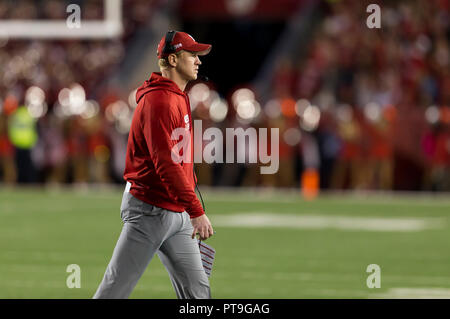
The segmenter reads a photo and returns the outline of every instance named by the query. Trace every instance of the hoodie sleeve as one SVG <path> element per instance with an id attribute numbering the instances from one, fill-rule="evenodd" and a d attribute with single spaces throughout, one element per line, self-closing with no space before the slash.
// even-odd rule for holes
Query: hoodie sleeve
<path id="1" fill-rule="evenodd" d="M 143 128 L 150 155 L 155 167 L 156 172 L 160 177 L 169 193 L 173 195 L 176 199 L 185 209 L 191 218 L 199 217 L 204 214 L 201 204 L 180 163 L 173 160 L 173 152 L 177 153 L 177 141 L 171 139 L 172 132 L 176 129 L 185 129 L 180 120 L 180 114 L 176 107 L 170 104 L 170 100 L 165 96 L 156 100 L 152 98 L 151 106 L 143 122 Z"/>

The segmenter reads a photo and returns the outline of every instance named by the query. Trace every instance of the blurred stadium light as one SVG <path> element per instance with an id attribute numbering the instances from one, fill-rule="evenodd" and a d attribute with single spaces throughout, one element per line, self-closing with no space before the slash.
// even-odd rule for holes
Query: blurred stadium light
<path id="1" fill-rule="evenodd" d="M 211 105 L 209 109 L 209 114 L 212 120 L 217 123 L 222 122 L 226 117 L 228 113 L 228 106 L 227 102 L 223 99 L 219 98 L 216 98 L 211 104 Z"/>

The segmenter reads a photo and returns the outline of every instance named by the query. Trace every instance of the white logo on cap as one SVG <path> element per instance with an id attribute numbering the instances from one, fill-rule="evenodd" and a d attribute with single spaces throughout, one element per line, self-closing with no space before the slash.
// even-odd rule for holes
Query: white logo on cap
<path id="1" fill-rule="evenodd" d="M 184 117 L 185 126 L 185 130 L 189 130 L 190 129 L 189 116 L 186 114 Z"/>
<path id="2" fill-rule="evenodd" d="M 179 49 L 178 48 L 182 47 L 182 43 L 177 44 L 173 45 L 175 49 Z"/>

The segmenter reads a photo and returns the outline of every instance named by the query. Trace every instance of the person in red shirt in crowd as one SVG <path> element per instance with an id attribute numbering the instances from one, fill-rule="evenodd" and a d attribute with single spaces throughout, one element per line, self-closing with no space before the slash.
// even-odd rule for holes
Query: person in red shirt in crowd
<path id="1" fill-rule="evenodd" d="M 128 140 L 124 178 L 127 182 L 121 205 L 121 217 L 124 223 L 122 231 L 102 281 L 93 298 L 128 298 L 153 256 L 157 253 L 168 272 L 178 298 L 211 298 L 209 281 L 203 267 L 198 244 L 194 235 L 199 234 L 200 241 L 213 236 L 213 228 L 194 190 L 195 180 L 193 165 L 193 152 L 187 157 L 185 153 L 181 162 L 175 160 L 181 155 L 177 148 L 182 139 L 188 138 L 187 143 L 193 144 L 191 109 L 188 96 L 184 91 L 188 82 L 197 79 L 198 70 L 201 63 L 199 56 L 208 54 L 212 45 L 198 43 L 186 32 L 169 31 L 161 40 L 158 47 L 158 56 L 161 73 L 152 73 L 151 77 L 137 90 L 136 99 L 138 104 L 134 113 Z M 190 133 L 180 138 L 172 140 L 173 132 L 180 129 Z"/>
<path id="2" fill-rule="evenodd" d="M 82 125 L 82 119 L 78 117 L 73 117 L 68 119 L 66 126 L 65 146 L 67 150 L 68 165 L 72 167 L 73 173 L 73 182 L 77 184 L 86 184 L 89 180 L 89 151 L 87 146 L 88 136 L 86 131 L 86 127 Z"/>
<path id="3" fill-rule="evenodd" d="M 87 140 L 89 155 L 89 165 L 92 169 L 91 178 L 94 182 L 101 183 L 110 183 L 111 179 L 109 173 L 109 162 L 111 155 L 111 143 L 108 138 L 107 133 L 108 127 L 105 119 L 97 115 L 86 121 L 85 125 L 87 126 L 88 136 L 88 142 Z"/>
<path id="4" fill-rule="evenodd" d="M 336 189 L 344 189 L 348 187 L 352 189 L 361 189 L 365 187 L 366 179 L 364 171 L 364 163 L 362 159 L 363 149 L 362 145 L 363 133 L 361 122 L 358 118 L 355 109 L 349 105 L 345 104 L 338 106 L 337 125 L 337 132 L 342 144 L 339 152 L 338 157 L 333 169 L 331 185 Z"/>
<path id="5" fill-rule="evenodd" d="M 434 191 L 450 191 L 450 129 L 443 123 L 439 123 L 431 126 L 427 132 L 423 136 L 421 141 L 423 153 L 425 157 L 425 168 L 426 168 L 424 184 L 424 189 Z"/>
<path id="6" fill-rule="evenodd" d="M 7 184 L 14 184 L 17 179 L 17 174 L 16 167 L 14 162 L 15 152 L 14 147 L 11 143 L 8 138 L 7 129 L 7 115 L 0 111 L 0 176 L 2 176 L 3 182 Z"/>
<path id="7" fill-rule="evenodd" d="M 380 115 L 377 119 L 373 119 L 368 123 L 366 125 L 366 135 L 368 140 L 370 141 L 366 156 L 366 170 L 368 186 L 370 189 L 383 190 L 388 190 L 392 189 L 393 181 L 393 156 L 392 141 L 391 143 L 393 117 L 395 113 L 395 106 L 389 105 L 383 108 Z"/>

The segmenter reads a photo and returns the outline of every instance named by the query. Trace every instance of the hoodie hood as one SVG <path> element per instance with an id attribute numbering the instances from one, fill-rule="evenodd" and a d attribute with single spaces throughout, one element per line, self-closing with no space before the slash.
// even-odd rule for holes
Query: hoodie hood
<path id="1" fill-rule="evenodd" d="M 139 103 L 142 97 L 149 92 L 156 90 L 167 90 L 180 95 L 185 96 L 184 92 L 180 90 L 176 83 L 169 79 L 162 76 L 161 72 L 152 72 L 150 79 L 145 81 L 137 90 L 136 95 L 136 103 Z"/>

